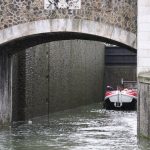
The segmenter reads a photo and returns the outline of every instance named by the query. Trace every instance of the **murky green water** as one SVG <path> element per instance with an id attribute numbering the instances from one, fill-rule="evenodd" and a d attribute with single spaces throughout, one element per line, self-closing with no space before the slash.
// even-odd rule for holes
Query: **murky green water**
<path id="1" fill-rule="evenodd" d="M 57 113 L 50 115 L 49 126 L 47 122 L 47 117 L 41 117 L 34 120 L 32 125 L 24 124 L 13 128 L 9 130 L 0 130 L 0 150 L 145 150 L 149 149 L 150 145 L 148 141 L 142 141 L 138 145 L 136 127 L 137 129 L 136 112 L 134 111 L 129 112 L 123 111 L 111 111 L 100 109 L 99 104 L 94 104 L 96 105 L 92 105 L 62 112 Z"/>

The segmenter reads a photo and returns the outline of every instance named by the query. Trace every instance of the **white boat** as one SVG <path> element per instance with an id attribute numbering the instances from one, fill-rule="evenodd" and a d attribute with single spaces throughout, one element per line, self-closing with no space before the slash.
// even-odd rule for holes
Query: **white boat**
<path id="1" fill-rule="evenodd" d="M 121 89 L 113 90 L 108 89 L 105 94 L 105 105 L 106 109 L 119 109 L 117 108 L 126 109 L 136 109 L 137 99 L 137 89 L 133 88 L 127 89 L 126 87 L 125 89 Z"/>

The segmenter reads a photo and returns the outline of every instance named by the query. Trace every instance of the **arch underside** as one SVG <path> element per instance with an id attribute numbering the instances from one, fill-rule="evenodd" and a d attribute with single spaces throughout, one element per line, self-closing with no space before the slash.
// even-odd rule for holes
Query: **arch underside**
<path id="1" fill-rule="evenodd" d="M 115 26 L 108 24 L 101 23 L 93 21 L 86 20 L 72 19 L 46 19 L 48 20 L 43 20 L 31 22 L 10 27 L 0 31 L 0 48 L 4 50 L 6 50 L 12 53 L 16 50 L 24 49 L 35 45 L 47 42 L 59 40 L 78 39 L 93 40 L 111 43 L 111 44 L 122 45 L 134 50 L 136 49 L 136 35 L 133 33 L 127 31 Z"/>

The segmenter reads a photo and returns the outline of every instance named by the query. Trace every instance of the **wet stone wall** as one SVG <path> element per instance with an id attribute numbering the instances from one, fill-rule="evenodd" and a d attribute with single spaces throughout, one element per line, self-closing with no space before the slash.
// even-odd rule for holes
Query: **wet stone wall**
<path id="1" fill-rule="evenodd" d="M 34 21 L 48 19 L 66 19 L 64 18 L 72 19 L 91 20 L 108 24 L 114 25 L 133 33 L 136 33 L 136 24 L 137 18 L 136 20 L 137 12 L 137 0 L 81 0 L 81 8 L 79 9 L 66 9 L 68 8 L 61 9 L 57 9 L 57 8 L 53 10 L 44 9 L 44 0 L 0 0 L 0 30 L 14 25 L 31 22 Z"/>
<path id="2" fill-rule="evenodd" d="M 3 52 L 1 52 L 0 55 L 0 125 L 4 125 L 9 123 L 11 119 L 11 98 L 10 98 L 11 96 L 10 83 L 11 85 L 10 80 L 11 76 L 10 75 L 11 66 L 10 65 L 10 57 L 8 57 L 8 55 Z"/>
<path id="3" fill-rule="evenodd" d="M 97 102 L 102 100 L 103 84 L 104 62 L 104 45 L 100 42 L 80 40 L 68 40 L 64 41 L 58 41 L 40 45 L 27 49 L 26 51 L 16 55 L 15 57 L 22 58 L 24 55 L 25 61 L 25 70 L 20 67 L 17 74 L 22 74 L 22 81 L 20 81 L 17 86 L 21 87 L 25 85 L 24 91 L 20 91 L 18 95 L 26 95 L 18 100 L 26 103 L 25 105 L 19 104 L 17 99 L 13 99 L 14 108 L 21 106 L 23 111 L 24 108 L 24 116 L 22 113 L 22 118 L 25 117 L 25 119 L 33 118 L 34 117 L 48 114 L 48 112 L 53 112 L 76 107 L 78 106 L 85 105 L 90 103 Z M 16 93 L 15 88 L 14 88 L 14 94 Z M 19 64 L 21 60 L 17 62 Z M 22 71 L 23 73 L 18 73 Z M 24 72 L 25 76 L 23 76 Z"/>
<path id="4" fill-rule="evenodd" d="M 12 89 L 12 109 L 13 107 L 12 114 L 12 120 L 15 121 L 19 120 L 20 121 L 24 121 L 25 117 L 25 104 L 26 106 L 25 97 L 25 79 L 26 75 L 25 73 L 26 65 L 25 67 L 26 62 L 25 51 L 19 51 L 17 55 L 13 55 L 12 58 Z M 19 58 L 18 56 L 19 54 Z"/>

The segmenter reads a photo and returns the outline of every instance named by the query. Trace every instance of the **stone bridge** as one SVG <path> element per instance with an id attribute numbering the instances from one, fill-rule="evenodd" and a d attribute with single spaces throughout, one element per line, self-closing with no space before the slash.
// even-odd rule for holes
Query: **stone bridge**
<path id="1" fill-rule="evenodd" d="M 56 41 L 64 39 L 84 39 L 89 40 L 100 41 L 123 45 L 135 50 L 136 48 L 136 32 L 137 0 L 71 0 L 67 0 L 62 3 L 58 1 L 46 0 L 0 0 L 0 54 L 0 98 L 0 122 L 6 123 L 11 121 L 12 113 L 12 92 L 11 88 L 12 78 L 9 73 L 12 68 L 11 57 L 10 53 L 14 53 L 17 51 L 31 47 L 40 43 L 43 43 L 51 41 Z"/>
<path id="2" fill-rule="evenodd" d="M 78 3 L 75 5 L 79 5 L 79 9 L 74 6 L 74 8 L 60 8 L 56 7 L 52 8 L 46 8 L 46 0 L 38 0 L 40 1 L 32 0 L 12 0 L 14 1 L 6 0 L 0 0 L 0 17 L 1 15 L 0 22 L 1 20 L 0 29 L 0 44 L 7 43 L 11 41 L 35 35 L 61 32 L 65 32 L 80 33 L 85 34 L 92 35 L 104 38 L 110 41 L 115 41 L 119 43 L 123 44 L 136 49 L 136 10 L 137 0 L 100 0 L 99 1 L 95 0 L 92 1 L 88 0 L 78 0 Z"/>

